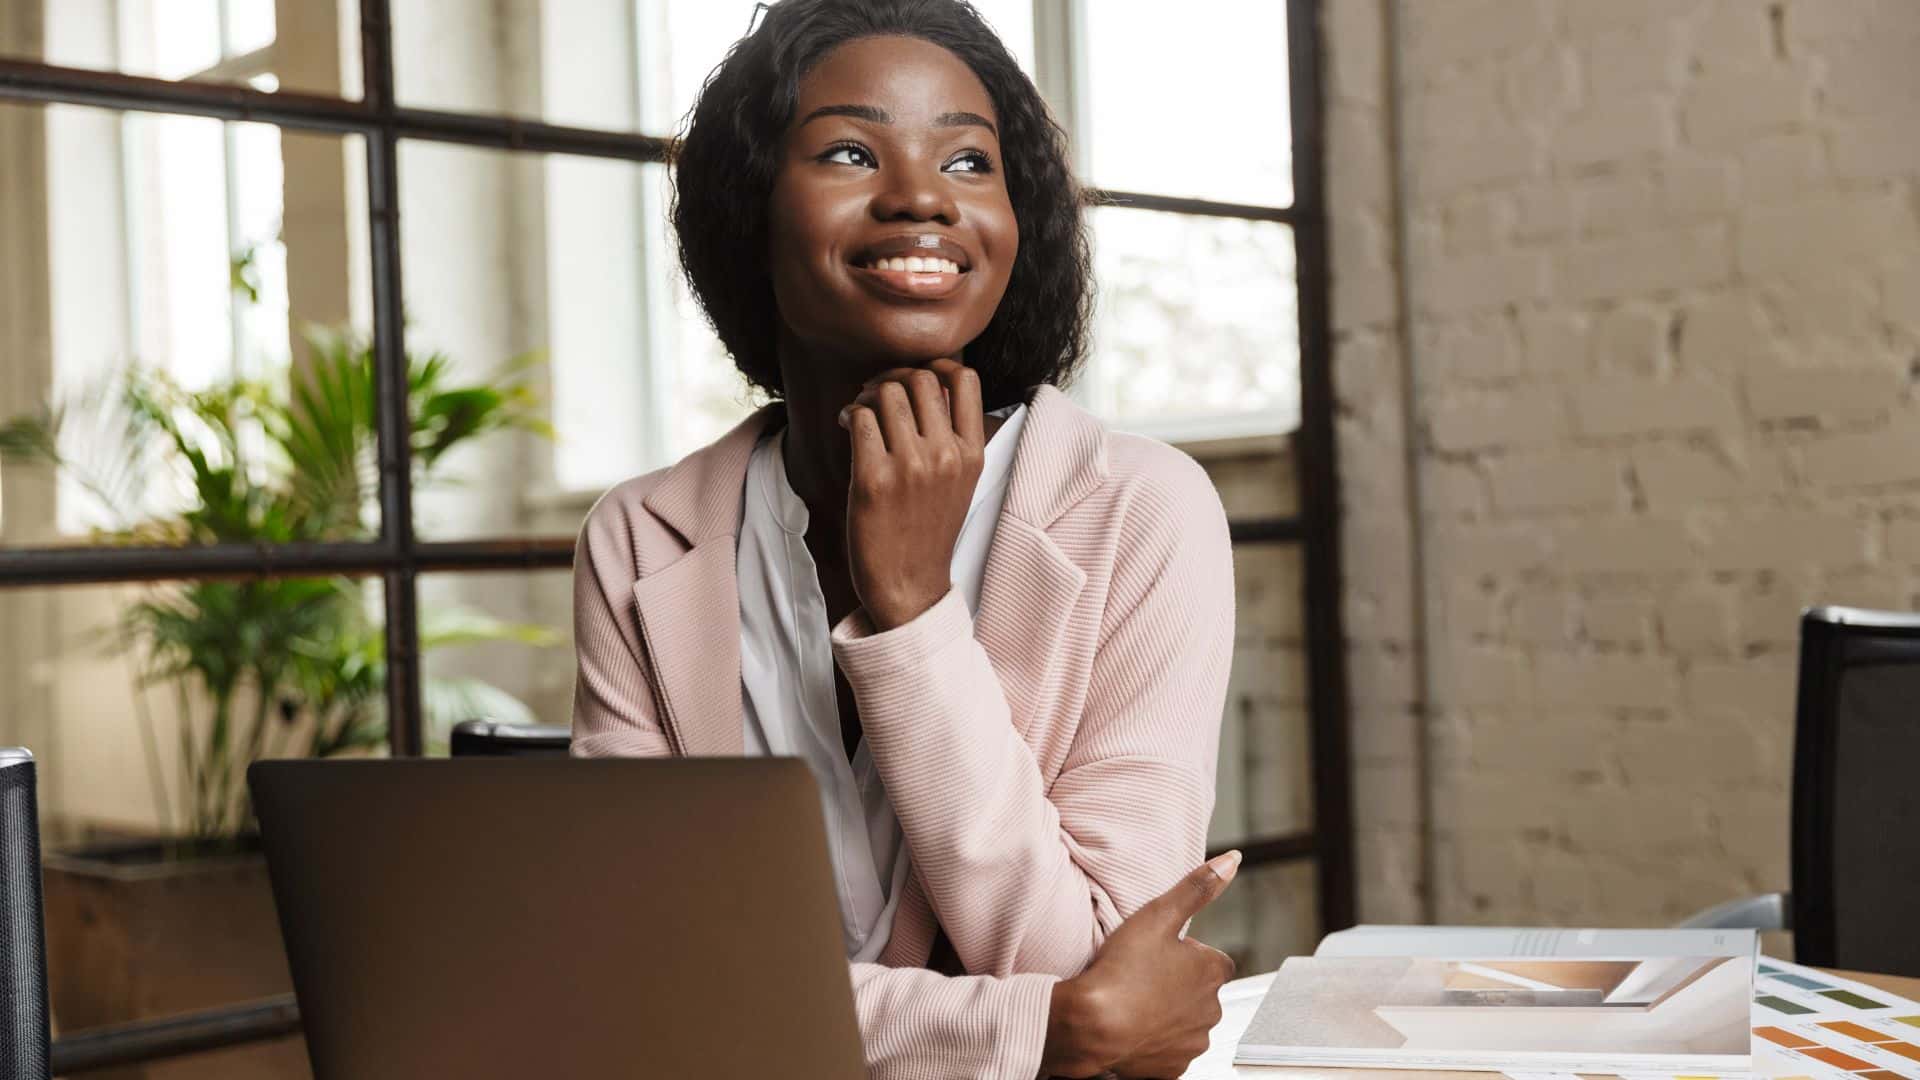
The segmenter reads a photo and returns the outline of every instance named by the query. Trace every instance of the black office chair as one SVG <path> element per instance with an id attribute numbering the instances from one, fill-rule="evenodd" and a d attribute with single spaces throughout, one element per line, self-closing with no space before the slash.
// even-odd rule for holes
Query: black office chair
<path id="1" fill-rule="evenodd" d="M 564 725 L 516 724 L 485 720 L 471 720 L 458 723 L 451 734 L 450 751 L 453 757 L 568 757 L 571 738 L 570 728 Z"/>
<path id="2" fill-rule="evenodd" d="M 1920 615 L 1823 606 L 1803 613 L 1792 790 L 1792 893 L 1742 898 L 1701 912 L 1681 925 L 1792 930 L 1799 963 L 1920 977 L 1920 827 Z"/>
<path id="3" fill-rule="evenodd" d="M 46 1080 L 49 1075 L 50 1011 L 48 1006 L 34 758 L 23 748 L 0 748 L 0 1076 L 25 1080 Z"/>

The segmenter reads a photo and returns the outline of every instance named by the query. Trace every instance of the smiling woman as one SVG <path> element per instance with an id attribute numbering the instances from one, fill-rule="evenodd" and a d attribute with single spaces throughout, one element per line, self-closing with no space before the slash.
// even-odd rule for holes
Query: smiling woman
<path id="1" fill-rule="evenodd" d="M 1231 961 L 1178 931 L 1234 875 L 1237 853 L 1199 868 L 1213 799 L 1221 714 L 1234 637 L 1232 561 L 1220 498 L 1194 461 L 1156 441 L 1110 431 L 1061 393 L 1084 357 L 1092 282 L 1087 236 L 1062 133 L 1013 57 L 971 7 L 956 0 L 782 0 L 714 73 L 693 110 L 676 159 L 674 223 L 689 284 L 740 371 L 774 402 L 675 466 L 616 485 L 589 514 L 575 559 L 576 680 L 573 751 L 584 756 L 789 754 L 805 760 L 820 789 L 870 1072 L 882 1076 L 1177 1075 L 1204 1044 Z"/>

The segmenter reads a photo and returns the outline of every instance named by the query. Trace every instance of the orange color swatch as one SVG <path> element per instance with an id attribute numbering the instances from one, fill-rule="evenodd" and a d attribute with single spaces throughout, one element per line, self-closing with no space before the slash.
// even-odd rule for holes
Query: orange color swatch
<path id="1" fill-rule="evenodd" d="M 1819 1044 L 1808 1038 L 1774 1027 L 1759 1027 L 1752 1030 L 1755 1035 L 1774 1043 L 1791 1048 L 1800 1048 L 1815 1047 Z"/>
<path id="2" fill-rule="evenodd" d="M 1920 1062 L 1920 1047 L 1902 1042 L 1889 1042 L 1878 1044 L 1878 1049 Z"/>
<path id="3" fill-rule="evenodd" d="M 1875 1065 L 1828 1047 L 1813 1046 L 1798 1048 L 1806 1055 L 1829 1065 L 1852 1072 L 1875 1071 Z"/>

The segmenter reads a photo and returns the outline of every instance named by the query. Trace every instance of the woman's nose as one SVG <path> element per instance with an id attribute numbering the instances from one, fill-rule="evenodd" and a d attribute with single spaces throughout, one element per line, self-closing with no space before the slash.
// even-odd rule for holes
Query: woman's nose
<path id="1" fill-rule="evenodd" d="M 875 197 L 871 208 L 877 220 L 933 221 L 948 225 L 956 224 L 960 212 L 937 171 L 928 176 L 919 170 L 899 170 Z"/>

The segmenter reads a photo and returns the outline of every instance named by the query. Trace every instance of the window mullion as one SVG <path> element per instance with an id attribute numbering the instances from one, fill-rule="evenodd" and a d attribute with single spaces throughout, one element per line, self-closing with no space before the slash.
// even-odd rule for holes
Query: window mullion
<path id="1" fill-rule="evenodd" d="M 1085 84 L 1084 0 L 1034 0 L 1033 15 L 1035 59 L 1035 81 L 1057 120 L 1069 135 L 1075 169 L 1084 177 L 1089 159 L 1085 151 Z"/>
<path id="2" fill-rule="evenodd" d="M 1089 159 L 1085 151 L 1085 100 L 1086 72 L 1084 44 L 1084 0 L 1033 0 L 1033 17 L 1035 82 L 1056 120 L 1067 133 L 1072 166 L 1084 183 Z M 1109 395 L 1105 393 L 1105 381 L 1096 361 L 1090 354 L 1077 379 L 1066 389 L 1070 399 L 1097 416 L 1108 413 Z"/>

